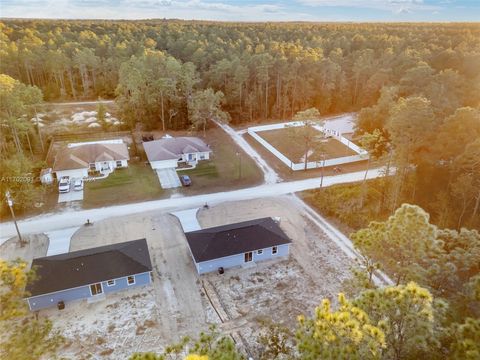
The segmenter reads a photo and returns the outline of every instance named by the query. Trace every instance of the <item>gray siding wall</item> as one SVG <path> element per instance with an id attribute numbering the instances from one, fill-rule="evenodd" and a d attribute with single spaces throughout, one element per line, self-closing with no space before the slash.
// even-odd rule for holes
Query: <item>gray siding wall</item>
<path id="1" fill-rule="evenodd" d="M 63 301 L 67 303 L 72 301 L 86 299 L 92 296 L 90 290 L 90 285 L 69 289 L 57 292 L 37 296 L 29 298 L 27 300 L 31 310 L 33 311 L 56 306 L 59 301 Z M 146 285 L 151 283 L 150 273 L 143 273 L 141 274 L 134 275 L 135 279 L 135 284 L 129 285 L 127 283 L 127 277 L 115 279 L 115 284 L 112 286 L 108 286 L 106 281 L 102 282 L 103 294 L 111 293 L 128 288 Z"/>
<path id="2" fill-rule="evenodd" d="M 244 257 L 244 253 L 235 255 L 216 259 L 198 263 L 196 263 L 197 270 L 199 274 L 208 273 L 208 272 L 217 271 L 219 267 L 228 268 L 239 266 L 245 264 Z M 263 253 L 259 255 L 257 251 L 253 251 L 253 262 L 257 262 L 267 260 L 288 256 L 289 252 L 289 244 L 284 244 L 277 247 L 278 251 L 277 254 L 272 254 L 272 247 L 263 249 Z"/>

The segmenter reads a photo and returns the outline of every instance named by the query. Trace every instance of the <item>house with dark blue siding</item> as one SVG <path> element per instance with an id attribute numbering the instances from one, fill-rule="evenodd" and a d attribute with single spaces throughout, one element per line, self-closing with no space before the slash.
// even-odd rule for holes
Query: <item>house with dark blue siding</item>
<path id="1" fill-rule="evenodd" d="M 201 274 L 205 273 L 261 261 L 285 257 L 289 255 L 289 248 L 291 241 L 288 236 L 284 233 L 277 222 L 271 218 L 263 218 L 254 220 L 199 230 L 185 233 L 192 257 L 198 273 Z"/>
<path id="2" fill-rule="evenodd" d="M 26 299 L 31 311 L 56 306 L 61 310 L 67 302 L 85 299 L 93 301 L 103 298 L 108 294 L 130 288 L 152 284 L 151 274 L 152 267 L 146 239 L 136 240 L 51 256 L 33 259 L 32 268 L 36 273 L 36 279 L 28 284 L 26 290 L 30 296 Z"/>

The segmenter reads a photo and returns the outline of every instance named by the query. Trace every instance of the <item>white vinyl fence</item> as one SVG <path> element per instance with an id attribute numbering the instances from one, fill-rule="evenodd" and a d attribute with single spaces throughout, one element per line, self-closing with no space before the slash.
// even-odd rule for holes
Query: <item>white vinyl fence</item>
<path id="1" fill-rule="evenodd" d="M 311 169 L 331 166 L 335 166 L 350 163 L 366 160 L 369 158 L 368 152 L 358 146 L 342 136 L 340 132 L 328 129 L 325 128 L 319 125 L 315 125 L 314 128 L 319 131 L 333 137 L 344 144 L 350 149 L 358 154 L 354 155 L 317 161 L 311 161 L 307 162 L 307 169 Z M 268 142 L 259 135 L 257 133 L 264 131 L 282 129 L 289 127 L 304 126 L 304 121 L 293 121 L 291 122 L 287 122 L 250 127 L 247 130 L 248 134 L 251 136 L 293 171 L 304 170 L 306 165 L 303 162 L 295 163 Z"/>

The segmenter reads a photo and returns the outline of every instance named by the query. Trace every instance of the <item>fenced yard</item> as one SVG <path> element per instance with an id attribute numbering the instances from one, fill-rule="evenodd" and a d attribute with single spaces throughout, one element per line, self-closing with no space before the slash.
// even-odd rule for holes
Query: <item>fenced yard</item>
<path id="1" fill-rule="evenodd" d="M 304 161 L 304 145 L 297 139 L 290 137 L 287 129 L 277 129 L 275 130 L 262 131 L 259 135 L 270 144 L 295 163 L 302 162 Z M 322 153 L 325 157 L 325 159 L 332 159 L 347 156 L 356 155 L 356 152 L 352 150 L 339 141 L 332 137 L 333 138 L 327 138 L 318 142 L 321 142 L 321 151 L 315 151 L 308 156 L 308 161 L 322 161 Z"/>
<path id="2" fill-rule="evenodd" d="M 247 129 L 248 134 L 259 143 L 267 150 L 293 171 L 304 170 L 305 166 L 304 154 L 305 146 L 298 140 L 294 140 L 288 133 L 287 127 L 294 127 L 303 126 L 303 122 L 299 121 L 288 122 L 251 127 Z M 324 151 L 310 152 L 307 157 L 306 169 L 315 169 L 325 167 L 342 165 L 367 160 L 369 156 L 367 152 L 345 137 L 338 131 L 325 128 L 320 125 L 313 126 L 319 133 L 319 135 L 323 134 L 328 138 L 323 145 Z"/>

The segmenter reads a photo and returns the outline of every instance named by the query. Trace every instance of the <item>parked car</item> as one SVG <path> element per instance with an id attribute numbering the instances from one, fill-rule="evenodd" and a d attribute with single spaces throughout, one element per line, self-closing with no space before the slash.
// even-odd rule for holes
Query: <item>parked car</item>
<path id="1" fill-rule="evenodd" d="M 73 186 L 75 191 L 79 191 L 83 190 L 83 180 L 81 179 L 75 179 L 74 182 L 74 186 Z"/>
<path id="2" fill-rule="evenodd" d="M 59 182 L 59 193 L 68 193 L 70 190 L 70 180 L 69 176 L 62 176 Z"/>
<path id="3" fill-rule="evenodd" d="M 186 175 L 181 175 L 180 178 L 180 180 L 183 186 L 190 186 L 192 183 L 190 177 Z"/>

